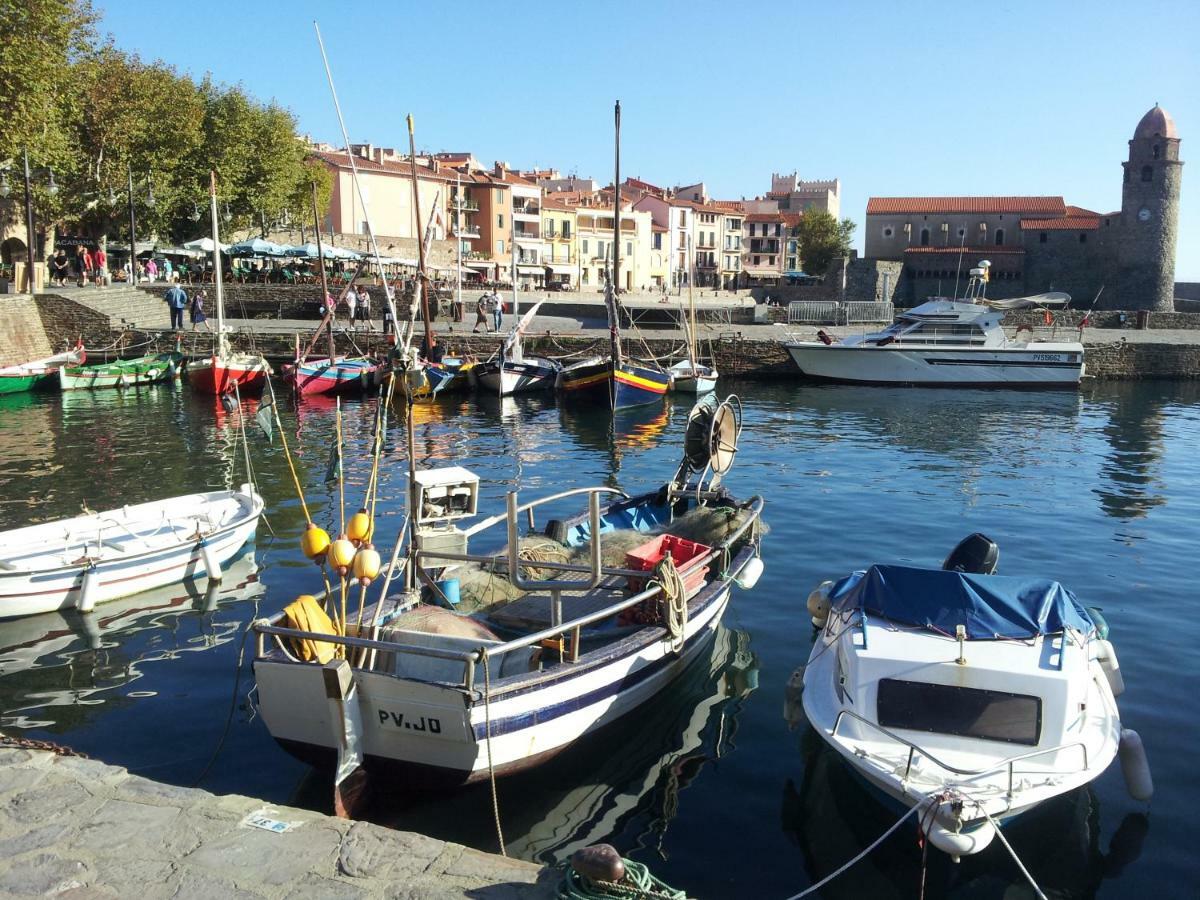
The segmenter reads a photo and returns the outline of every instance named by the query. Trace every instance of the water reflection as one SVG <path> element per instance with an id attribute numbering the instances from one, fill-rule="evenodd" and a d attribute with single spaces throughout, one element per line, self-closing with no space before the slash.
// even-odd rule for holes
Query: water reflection
<path id="1" fill-rule="evenodd" d="M 619 475 L 623 464 L 638 457 L 640 453 L 658 445 L 662 436 L 669 426 L 673 407 L 668 404 L 657 404 L 612 412 L 602 407 L 582 408 L 567 403 L 558 406 L 561 428 L 584 448 L 601 451 L 607 463 L 607 485 L 616 487 L 620 482 Z"/>
<path id="2" fill-rule="evenodd" d="M 641 709 L 576 745 L 534 770 L 499 780 L 498 791 L 508 854 L 552 865 L 581 847 L 601 841 L 613 842 L 624 855 L 659 850 L 684 798 L 680 795 L 696 778 L 704 766 L 735 751 L 738 719 L 742 704 L 757 687 L 758 664 L 747 633 L 720 626 L 716 631 L 708 653 L 693 661 L 671 687 Z M 387 825 L 460 840 L 485 849 L 495 845 L 488 788 L 484 784 L 450 796 L 408 798 L 406 808 L 381 810 L 372 817 Z"/>
<path id="3" fill-rule="evenodd" d="M 110 710 L 129 703 L 129 688 L 148 674 L 145 667 L 152 663 L 176 658 L 181 654 L 207 651 L 236 639 L 242 623 L 222 616 L 220 610 L 238 602 L 257 601 L 265 594 L 253 545 L 248 545 L 227 567 L 221 583 L 202 577 L 100 605 L 92 614 L 66 610 L 0 623 L 0 727 L 41 728 L 55 734 L 71 733 L 88 716 L 87 710 L 106 705 Z"/>
<path id="4" fill-rule="evenodd" d="M 1101 432 L 1111 449 L 1101 462 L 1100 473 L 1105 481 L 1093 489 L 1105 514 L 1120 519 L 1136 519 L 1145 517 L 1152 509 L 1166 502 L 1160 471 L 1164 445 L 1163 434 L 1166 418 L 1164 398 L 1148 398 L 1145 390 L 1134 384 L 1109 385 L 1106 392 L 1108 419 Z"/>
<path id="5" fill-rule="evenodd" d="M 1144 813 L 1127 814 L 1104 852 L 1100 845 L 1100 808 L 1092 787 L 1082 787 L 1042 804 L 1005 826 L 1006 837 L 1039 886 L 1051 897 L 1071 898 L 1093 897 L 1105 878 L 1115 878 L 1138 858 L 1150 823 Z M 805 768 L 799 790 L 790 779 L 784 786 L 781 807 L 782 828 L 800 850 L 810 884 L 828 876 L 885 832 L 896 820 L 899 812 L 884 804 L 858 780 L 810 726 L 806 726 L 800 743 Z M 964 858 L 957 865 L 945 854 L 930 849 L 924 874 L 915 828 L 903 827 L 868 856 L 821 889 L 822 898 L 905 898 L 919 896 L 924 875 L 924 897 L 1007 897 L 1024 881 L 999 841 L 980 854 Z"/>

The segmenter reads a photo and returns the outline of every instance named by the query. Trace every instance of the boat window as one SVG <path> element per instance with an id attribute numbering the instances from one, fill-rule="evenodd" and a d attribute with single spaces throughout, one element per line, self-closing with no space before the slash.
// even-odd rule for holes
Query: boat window
<path id="1" fill-rule="evenodd" d="M 1041 698 L 1034 696 L 929 683 L 882 679 L 878 684 L 877 716 L 880 726 L 962 736 L 1034 746 L 1039 742 L 1041 721 Z"/>

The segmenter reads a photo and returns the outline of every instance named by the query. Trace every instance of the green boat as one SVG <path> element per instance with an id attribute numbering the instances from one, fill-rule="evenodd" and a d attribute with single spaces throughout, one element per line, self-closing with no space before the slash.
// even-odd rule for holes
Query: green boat
<path id="1" fill-rule="evenodd" d="M 9 394 L 33 390 L 49 381 L 62 366 L 78 363 L 81 357 L 77 351 L 70 351 L 39 360 L 22 363 L 0 368 L 0 394 Z"/>
<path id="2" fill-rule="evenodd" d="M 134 387 L 171 381 L 179 377 L 182 369 L 184 357 L 177 347 L 175 351 L 144 356 L 132 359 L 88 365 L 65 366 L 58 370 L 59 383 L 62 391 Z"/>

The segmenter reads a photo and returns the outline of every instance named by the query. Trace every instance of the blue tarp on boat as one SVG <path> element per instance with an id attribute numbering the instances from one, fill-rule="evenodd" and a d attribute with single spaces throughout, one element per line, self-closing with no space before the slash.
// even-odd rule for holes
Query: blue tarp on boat
<path id="1" fill-rule="evenodd" d="M 1088 634 L 1096 629 L 1090 615 L 1070 591 L 1055 581 L 1008 576 L 982 575 L 933 569 L 879 564 L 864 572 L 857 572 L 836 583 L 831 595 L 833 610 L 857 609 L 900 623 L 954 635 L 958 625 L 965 625 L 968 639 L 1021 638 L 1062 633 L 1067 626 Z"/>

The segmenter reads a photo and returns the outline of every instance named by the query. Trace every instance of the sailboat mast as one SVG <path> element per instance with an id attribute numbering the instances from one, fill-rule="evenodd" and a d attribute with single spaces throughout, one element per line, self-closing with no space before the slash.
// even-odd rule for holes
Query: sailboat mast
<path id="1" fill-rule="evenodd" d="M 422 313 L 425 335 L 425 345 L 428 349 L 432 344 L 432 331 L 429 313 L 428 301 L 424 287 L 426 268 L 424 243 L 420 211 L 419 187 L 415 155 L 414 121 L 410 113 L 407 118 L 410 149 L 410 166 L 416 234 L 418 245 L 418 270 L 415 285 L 416 298 L 419 302 Z"/>
<path id="2" fill-rule="evenodd" d="M 518 276 L 517 269 L 518 254 L 516 242 L 514 240 L 511 245 L 512 257 L 512 271 L 513 275 L 512 292 L 513 308 L 514 314 L 519 318 Z"/>
<path id="3" fill-rule="evenodd" d="M 690 233 L 687 239 L 688 243 L 689 265 L 688 291 L 689 299 L 689 327 L 687 335 L 689 361 L 693 372 L 696 370 L 697 362 L 695 338 L 696 325 L 692 275 L 695 271 L 694 256 L 694 249 Z"/>
<path id="4" fill-rule="evenodd" d="M 455 221 L 456 246 L 457 250 L 456 259 L 456 302 L 458 310 L 462 310 L 462 230 L 461 225 L 462 207 L 464 203 L 460 175 L 456 175 L 456 198 Z"/>
<path id="5" fill-rule="evenodd" d="M 329 299 L 327 276 L 321 234 L 317 201 L 317 193 L 315 181 L 310 182 L 314 220 L 319 261 L 320 281 L 322 294 L 321 305 L 327 307 L 325 319 L 328 324 L 329 359 L 331 364 L 336 357 L 333 322 L 334 310 L 328 307 Z"/>
<path id="6" fill-rule="evenodd" d="M 612 362 L 615 367 L 623 364 L 623 357 L 620 338 L 619 309 L 617 303 L 617 286 L 619 278 L 620 260 L 619 252 L 620 226 L 620 106 L 619 99 L 615 105 L 615 125 L 614 212 L 614 229 L 612 245 L 613 257 L 613 265 L 606 293 L 606 304 L 610 320 L 610 335 Z"/>
<path id="7" fill-rule="evenodd" d="M 210 170 L 210 211 L 213 248 L 214 279 L 217 319 L 217 338 L 214 356 L 224 355 L 226 342 L 224 320 L 224 308 L 223 285 L 220 252 L 217 199 L 215 171 Z"/>

